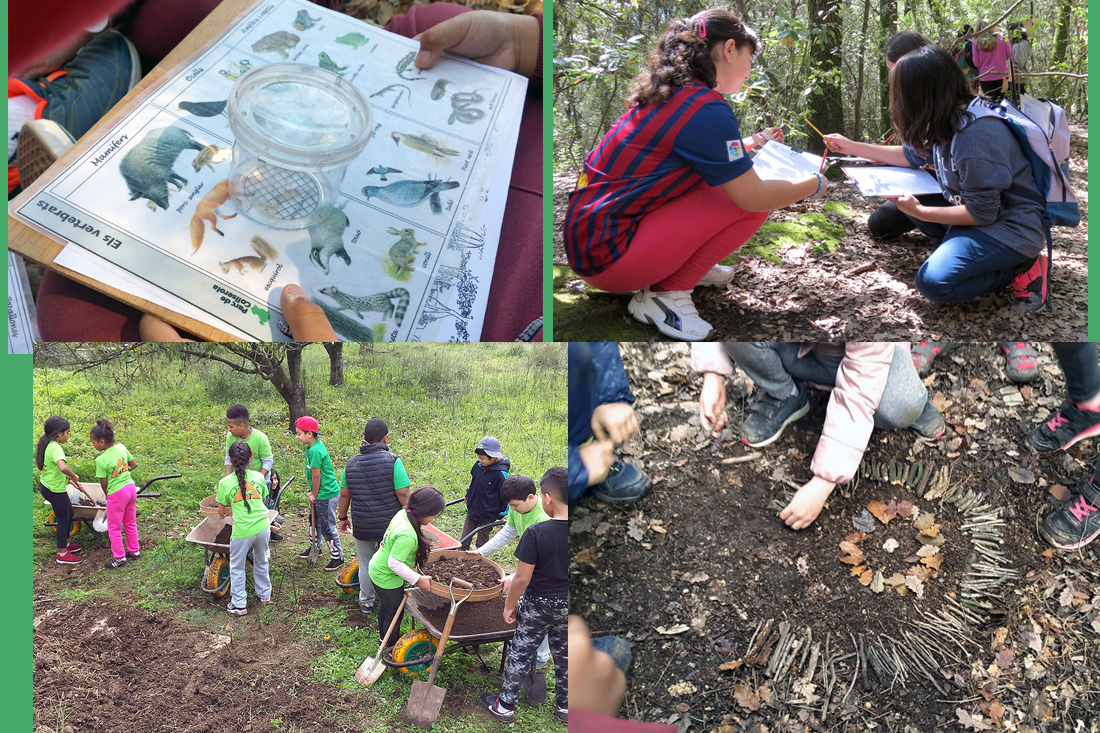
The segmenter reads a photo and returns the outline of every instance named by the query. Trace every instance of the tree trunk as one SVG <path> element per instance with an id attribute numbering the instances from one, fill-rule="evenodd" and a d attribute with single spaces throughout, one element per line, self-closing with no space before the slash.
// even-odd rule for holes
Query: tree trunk
<path id="1" fill-rule="evenodd" d="M 809 23 L 812 28 L 820 28 L 822 32 L 815 34 L 811 42 L 811 61 L 816 68 L 814 92 L 810 96 L 810 115 L 815 125 L 826 132 L 844 129 L 840 67 L 842 42 L 841 31 L 841 18 L 838 5 L 829 0 L 809 0 Z M 811 138 L 811 144 L 807 145 L 811 152 L 820 152 L 824 149 L 822 140 Z"/>
<path id="2" fill-rule="evenodd" d="M 865 50 L 867 46 L 867 34 L 871 4 L 871 0 L 865 0 L 864 4 L 860 48 L 858 62 L 858 69 L 854 109 L 855 119 L 853 127 L 854 139 L 865 139 L 862 128 L 863 124 L 862 107 L 865 73 Z"/>
<path id="3" fill-rule="evenodd" d="M 286 370 L 283 369 L 281 359 L 267 359 L 264 364 L 265 370 L 264 376 L 268 379 L 288 405 L 289 415 L 289 430 L 293 432 L 298 418 L 307 414 L 305 389 L 302 383 L 301 370 L 302 351 L 307 344 L 295 343 L 286 345 Z"/>
<path id="4" fill-rule="evenodd" d="M 342 351 L 343 345 L 342 341 L 332 343 L 322 343 L 330 358 L 330 386 L 340 386 L 344 384 L 344 363 Z"/>
<path id="5" fill-rule="evenodd" d="M 881 35 L 879 48 L 897 31 L 897 4 L 892 0 L 879 0 L 880 27 Z M 881 128 L 888 131 L 892 127 L 889 115 L 889 71 L 886 67 L 884 57 L 879 53 L 879 74 L 881 98 Z"/>
<path id="6" fill-rule="evenodd" d="M 1051 58 L 1051 70 L 1061 70 L 1061 65 L 1065 62 L 1067 53 L 1068 43 L 1069 29 L 1071 18 L 1071 6 L 1069 0 L 1063 0 L 1060 8 L 1055 35 L 1053 52 Z"/>

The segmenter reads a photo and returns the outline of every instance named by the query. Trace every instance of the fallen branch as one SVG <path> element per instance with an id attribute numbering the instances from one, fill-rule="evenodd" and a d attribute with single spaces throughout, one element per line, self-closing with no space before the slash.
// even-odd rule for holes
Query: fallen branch
<path id="1" fill-rule="evenodd" d="M 761 457 L 761 453 L 754 451 L 745 455 L 727 458 L 719 461 L 720 464 L 725 465 L 745 463 L 754 461 Z"/>
<path id="2" fill-rule="evenodd" d="M 873 260 L 872 261 L 856 267 L 843 274 L 847 277 L 862 274 L 877 269 L 877 262 Z"/>

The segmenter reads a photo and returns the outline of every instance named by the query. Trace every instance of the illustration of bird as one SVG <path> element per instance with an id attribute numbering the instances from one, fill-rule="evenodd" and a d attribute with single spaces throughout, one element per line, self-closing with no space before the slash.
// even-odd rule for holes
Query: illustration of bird
<path id="1" fill-rule="evenodd" d="M 199 117 L 214 117 L 224 113 L 227 103 L 226 99 L 222 101 L 200 102 L 181 101 L 178 105 L 179 109 Z"/>
<path id="2" fill-rule="evenodd" d="M 388 180 L 386 176 L 389 173 L 402 173 L 403 171 L 386 167 L 381 165 L 371 168 L 367 173 L 368 175 L 373 174 L 378 174 L 383 182 Z"/>
<path id="3" fill-rule="evenodd" d="M 424 153 L 434 159 L 447 161 L 448 156 L 460 155 L 458 151 L 448 148 L 442 143 L 427 136 L 409 134 L 394 131 L 390 136 L 397 145 L 403 143 L 411 149 Z"/>
<path id="4" fill-rule="evenodd" d="M 391 205 L 401 207 L 413 207 L 428 199 L 432 213 L 437 214 L 443 213 L 439 192 L 459 187 L 458 181 L 444 181 L 435 179 L 420 181 L 408 180 L 396 182 L 384 187 L 374 186 L 366 186 L 361 190 L 368 200 L 373 197 Z"/>

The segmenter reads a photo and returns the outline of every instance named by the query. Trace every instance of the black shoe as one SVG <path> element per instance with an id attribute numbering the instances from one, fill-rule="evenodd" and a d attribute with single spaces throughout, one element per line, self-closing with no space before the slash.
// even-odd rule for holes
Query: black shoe
<path id="1" fill-rule="evenodd" d="M 128 561 L 137 560 L 141 558 L 140 552 L 132 553 L 127 550 L 125 556 Z"/>
<path id="2" fill-rule="evenodd" d="M 344 560 L 341 558 L 330 558 L 324 569 L 327 571 L 334 571 L 340 569 L 344 564 Z"/>
<path id="3" fill-rule="evenodd" d="M 631 464 L 616 460 L 610 468 L 607 477 L 603 482 L 592 487 L 591 492 L 598 500 L 613 504 L 630 504 L 639 500 L 648 494 L 652 486 L 652 480 L 643 472 Z"/>
<path id="4" fill-rule="evenodd" d="M 625 673 L 628 671 L 632 661 L 632 651 L 630 645 L 623 638 L 614 636 L 603 636 L 592 640 L 592 644 L 593 648 L 609 655 L 619 669 Z"/>
<path id="5" fill-rule="evenodd" d="M 1090 480 L 1081 485 L 1074 498 L 1047 517 L 1040 526 L 1039 531 L 1042 537 L 1055 548 L 1066 550 L 1074 550 L 1084 547 L 1100 536 L 1100 487 L 1095 486 Z"/>
<path id="6" fill-rule="evenodd" d="M 300 559 L 308 560 L 310 556 L 311 548 L 312 547 L 308 546 L 298 555 L 299 560 Z"/>
<path id="7" fill-rule="evenodd" d="M 498 701 L 498 696 L 492 693 L 483 693 L 480 697 L 481 704 L 492 714 L 499 719 L 507 723 L 514 723 L 514 710 L 509 710 L 501 708 L 502 711 L 498 711 L 497 705 Z"/>
<path id="8" fill-rule="evenodd" d="M 270 532 L 269 539 L 270 542 L 280 542 L 285 540 L 285 537 L 281 534 L 274 532 Z"/>
<path id="9" fill-rule="evenodd" d="M 1083 410 L 1068 399 L 1049 421 L 1036 427 L 1028 437 L 1028 442 L 1037 452 L 1044 453 L 1066 450 L 1080 440 L 1100 434 L 1100 411 Z"/>
<path id="10" fill-rule="evenodd" d="M 365 602 L 359 602 L 359 610 L 365 615 L 370 615 L 373 610 L 373 604 L 363 603 Z"/>
<path id="11" fill-rule="evenodd" d="M 568 708 L 556 708 L 554 717 L 559 720 L 568 723 Z"/>
<path id="12" fill-rule="evenodd" d="M 127 565 L 127 561 L 124 557 L 123 559 L 113 559 L 106 563 L 105 562 L 104 568 L 109 569 L 114 569 L 122 567 Z"/>
<path id="13" fill-rule="evenodd" d="M 763 390 L 757 390 L 757 397 L 748 405 L 747 414 L 741 429 L 741 442 L 750 447 L 757 448 L 769 445 L 777 440 L 782 434 L 786 426 L 806 415 L 810 409 L 806 389 L 802 384 L 796 381 L 797 394 L 784 399 L 774 397 Z"/>

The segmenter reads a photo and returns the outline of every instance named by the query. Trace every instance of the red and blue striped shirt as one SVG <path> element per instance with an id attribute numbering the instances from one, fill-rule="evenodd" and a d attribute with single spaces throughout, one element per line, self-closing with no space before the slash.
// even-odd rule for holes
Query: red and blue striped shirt
<path id="1" fill-rule="evenodd" d="M 571 194 L 564 229 L 565 249 L 571 266 L 579 275 L 592 275 L 604 271 L 626 251 L 643 215 L 705 183 L 716 187 L 745 173 L 753 164 L 741 147 L 741 137 L 737 120 L 723 96 L 700 83 L 676 89 L 663 104 L 634 106 L 620 117 L 594 150 L 586 156 L 581 183 Z"/>

